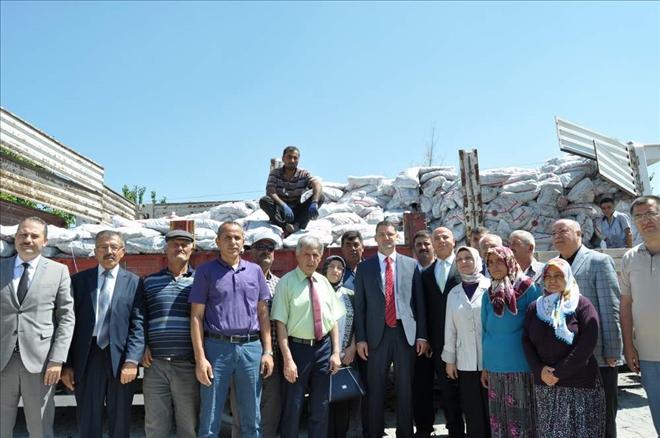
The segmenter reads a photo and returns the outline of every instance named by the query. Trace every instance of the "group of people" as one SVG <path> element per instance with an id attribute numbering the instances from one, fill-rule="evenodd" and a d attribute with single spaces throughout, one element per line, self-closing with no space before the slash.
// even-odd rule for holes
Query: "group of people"
<path id="1" fill-rule="evenodd" d="M 415 259 L 398 253 L 396 225 L 385 220 L 375 225 L 376 254 L 363 260 L 363 236 L 352 230 L 341 237 L 341 254 L 323 258 L 324 245 L 311 234 L 299 239 L 295 252 L 297 267 L 279 278 L 272 272 L 278 237 L 265 230 L 246 251 L 242 225 L 225 221 L 217 231 L 218 257 L 193 269 L 194 235 L 177 229 L 166 234 L 167 268 L 141 278 L 120 266 L 126 250 L 120 233 L 104 230 L 96 235 L 95 256 L 99 265 L 69 277 L 67 267 L 40 255 L 47 240 L 47 225 L 36 216 L 20 222 L 15 238 L 17 255 L 1 261 L 0 307 L 2 316 L 0 436 L 11 437 L 21 396 L 30 437 L 53 436 L 54 386 L 60 379 L 76 396 L 80 436 L 102 437 L 104 416 L 110 437 L 129 437 L 132 401 L 140 363 L 144 368 L 145 434 L 149 437 L 168 437 L 174 425 L 178 437 L 218 437 L 225 405 L 229 399 L 235 436 L 297 438 L 306 397 L 308 437 L 383 436 L 390 375 L 393 370 L 397 437 L 431 436 L 434 420 L 434 381 L 440 389 L 441 403 L 450 437 L 616 437 L 617 373 L 623 354 L 630 369 L 641 372 L 656 430 L 660 430 L 660 327 L 660 213 L 657 196 L 636 198 L 630 212 L 644 242 L 625 254 L 619 283 L 612 258 L 583 246 L 579 223 L 561 218 L 552 227 L 553 245 L 560 255 L 543 265 L 534 259 L 534 237 L 524 230 L 513 231 L 507 245 L 484 229 L 473 230 L 469 246 L 458 247 L 449 228 L 419 231 L 411 242 Z M 300 152 L 294 148 L 284 152 L 284 168 L 270 172 L 268 199 L 261 204 L 290 233 L 316 216 L 322 199 L 320 183 L 296 167 Z M 331 377 L 346 365 L 355 367 L 366 389 L 365 397 L 330 403 Z M 310 186 L 314 194 L 304 203 L 284 208 L 285 194 L 294 197 Z"/>

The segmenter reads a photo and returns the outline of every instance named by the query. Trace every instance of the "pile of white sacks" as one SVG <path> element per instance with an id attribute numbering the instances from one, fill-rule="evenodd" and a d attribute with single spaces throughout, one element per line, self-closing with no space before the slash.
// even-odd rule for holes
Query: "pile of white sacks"
<path id="1" fill-rule="evenodd" d="M 482 171 L 480 178 L 485 226 L 506 240 L 511 231 L 522 228 L 535 235 L 538 250 L 549 250 L 551 242 L 551 224 L 559 218 L 573 218 L 581 224 L 585 243 L 590 240 L 594 232 L 595 219 L 602 213 L 594 201 L 606 194 L 615 198 L 617 211 L 627 212 L 632 198 L 598 176 L 595 161 L 572 156 L 548 160 L 539 169 L 507 168 Z M 374 246 L 375 224 L 386 218 L 401 226 L 404 211 L 420 211 L 425 213 L 431 229 L 441 225 L 451 228 L 458 243 L 466 239 L 463 206 L 463 192 L 459 174 L 454 167 L 416 167 L 406 169 L 393 179 L 380 176 L 349 176 L 346 183 L 323 182 L 323 191 L 327 202 L 319 208 L 319 219 L 310 222 L 307 228 L 290 235 L 279 244 L 291 249 L 304 234 L 317 235 L 324 244 L 337 246 L 344 231 L 360 230 L 367 246 Z M 113 229 L 123 236 L 128 254 L 163 253 L 164 235 L 169 229 L 170 218 L 138 220 L 133 221 L 115 217 L 112 224 L 86 224 L 70 229 L 49 226 L 47 246 L 43 255 L 48 257 L 69 255 L 84 257 L 93 253 L 95 235 L 103 229 Z M 247 244 L 252 244 L 252 236 L 268 229 L 281 236 L 281 229 L 268 223 L 266 215 L 253 200 L 218 205 L 205 212 L 177 218 L 195 220 L 196 246 L 202 250 L 214 250 L 217 227 L 224 221 L 233 220 L 243 225 Z M 17 226 L 2 226 L 0 230 L 0 255 L 5 257 L 14 253 L 12 241 Z M 401 232 L 399 243 L 405 243 Z"/>

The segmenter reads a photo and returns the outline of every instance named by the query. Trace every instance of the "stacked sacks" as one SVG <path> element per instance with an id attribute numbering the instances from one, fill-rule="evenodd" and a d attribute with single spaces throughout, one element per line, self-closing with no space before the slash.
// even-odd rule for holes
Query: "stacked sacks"
<path id="1" fill-rule="evenodd" d="M 617 211 L 627 213 L 632 198 L 598 176 L 595 161 L 574 156 L 565 156 L 546 161 L 539 169 L 512 167 L 482 171 L 480 177 L 485 226 L 506 241 L 510 232 L 516 229 L 527 230 L 535 236 L 538 250 L 549 250 L 551 245 L 551 226 L 558 218 L 573 218 L 581 224 L 587 245 L 595 231 L 596 220 L 602 213 L 595 203 L 604 195 L 614 197 Z M 367 246 L 374 245 L 375 224 L 387 218 L 402 228 L 403 212 L 420 211 L 425 214 L 430 228 L 445 226 L 452 230 L 457 241 L 461 244 L 467 238 L 463 208 L 464 193 L 458 172 L 454 167 L 435 167 L 413 167 L 403 170 L 393 179 L 378 175 L 349 176 L 346 183 L 323 182 L 323 191 L 326 201 L 319 209 L 319 219 L 310 222 L 307 229 L 292 234 L 277 245 L 292 248 L 305 233 L 318 236 L 325 245 L 338 246 L 342 234 L 349 230 L 361 231 Z M 49 256 L 62 255 L 87 256 L 92 254 L 95 234 L 102 229 L 114 229 L 123 235 L 128 254 L 164 252 L 164 234 L 169 230 L 171 219 L 195 221 L 197 247 L 202 250 L 216 250 L 215 237 L 218 228 L 223 221 L 236 221 L 244 227 L 246 244 L 251 244 L 255 236 L 266 231 L 278 235 L 282 234 L 282 229 L 269 223 L 266 214 L 260 209 L 256 200 L 220 204 L 207 211 L 182 217 L 149 219 L 133 221 L 114 217 L 111 225 L 83 225 L 67 230 L 51 226 L 45 254 Z M 0 253 L 4 256 L 14 251 L 11 245 L 16 228 L 4 227 L 0 230 Z M 312 195 L 310 190 L 303 194 L 303 200 Z M 405 243 L 400 233 L 399 243 Z"/>

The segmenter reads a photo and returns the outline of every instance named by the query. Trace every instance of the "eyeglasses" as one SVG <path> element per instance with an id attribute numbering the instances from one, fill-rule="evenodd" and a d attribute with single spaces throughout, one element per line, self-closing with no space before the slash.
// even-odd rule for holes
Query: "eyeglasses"
<path id="1" fill-rule="evenodd" d="M 121 246 L 111 245 L 107 245 L 105 246 L 97 246 L 96 249 L 101 251 L 105 251 L 109 250 L 114 253 L 115 252 L 117 252 L 125 247 Z"/>
<path id="2" fill-rule="evenodd" d="M 657 219 L 660 215 L 660 212 L 656 212 L 651 211 L 641 214 L 637 214 L 633 215 L 633 217 L 634 221 L 639 222 L 643 220 L 653 220 Z"/>
<path id="3" fill-rule="evenodd" d="M 260 251 L 266 250 L 264 251 L 272 252 L 275 250 L 275 246 L 274 245 L 262 244 L 256 244 L 252 246 L 254 247 L 253 248 Z"/>

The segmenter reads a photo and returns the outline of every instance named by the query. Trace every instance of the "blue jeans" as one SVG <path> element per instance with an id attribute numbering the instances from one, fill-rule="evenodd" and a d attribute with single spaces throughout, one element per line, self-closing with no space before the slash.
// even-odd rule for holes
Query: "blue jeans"
<path id="1" fill-rule="evenodd" d="M 660 361 L 640 361 L 641 376 L 642 384 L 647 394 L 650 409 L 654 425 L 657 433 L 660 435 Z"/>
<path id="2" fill-rule="evenodd" d="M 200 384 L 200 396 L 201 400 L 200 409 L 199 437 L 218 437 L 220 430 L 220 425 L 230 382 L 233 377 L 236 387 L 238 407 L 241 423 L 241 437 L 259 437 L 261 384 L 260 371 L 262 348 L 260 341 L 237 344 L 207 337 L 204 341 L 206 357 L 213 368 L 213 376 L 212 385 L 208 387 Z"/>

